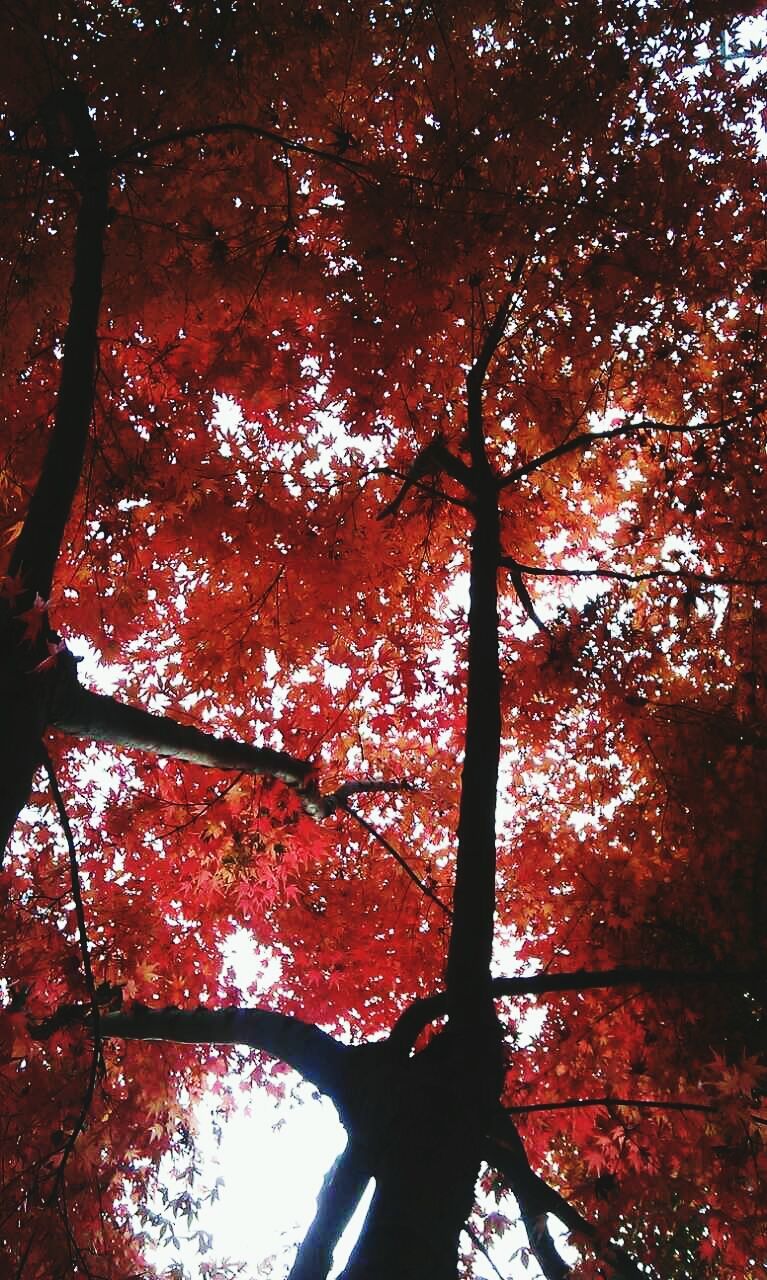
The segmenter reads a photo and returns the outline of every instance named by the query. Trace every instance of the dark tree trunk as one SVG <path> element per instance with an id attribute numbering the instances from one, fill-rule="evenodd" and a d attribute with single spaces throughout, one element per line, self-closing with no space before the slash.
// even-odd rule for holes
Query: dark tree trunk
<path id="1" fill-rule="evenodd" d="M 69 144 L 51 148 L 51 162 L 70 175 L 81 196 L 75 236 L 72 290 L 53 428 L 41 472 L 20 534 L 9 559 L 7 573 L 19 580 L 22 589 L 15 599 L 4 601 L 0 631 L 0 859 L 19 813 L 28 798 L 40 756 L 40 741 L 47 723 L 52 691 L 51 673 L 34 670 L 47 656 L 48 624 L 44 624 L 37 638 L 28 642 L 20 615 L 48 597 L 63 536 L 81 474 L 92 411 L 97 345 L 97 327 L 101 298 L 104 235 L 108 219 L 108 175 L 83 95 L 73 89 L 52 95 L 41 112 L 41 120 L 51 136 L 58 137 L 60 130 L 49 125 L 52 120 L 62 121 Z"/>
<path id="2" fill-rule="evenodd" d="M 356 1141 L 377 1184 L 366 1224 L 341 1280 L 384 1280 L 396 1276 L 404 1279 L 455 1280 L 459 1236 L 473 1207 L 476 1181 L 488 1130 L 502 1085 L 503 1067 L 500 1039 L 495 1024 L 485 1023 L 486 1033 L 469 1035 L 449 1027 L 412 1058 L 405 1059 L 393 1073 L 359 1101 L 353 1120 Z"/>

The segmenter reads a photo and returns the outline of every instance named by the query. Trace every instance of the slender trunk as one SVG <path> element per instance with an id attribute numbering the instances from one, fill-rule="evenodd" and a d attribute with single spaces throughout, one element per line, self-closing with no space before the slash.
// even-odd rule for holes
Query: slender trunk
<path id="1" fill-rule="evenodd" d="M 470 1025 L 482 1007 L 482 1017 L 494 1020 L 490 984 L 490 970 L 494 925 L 496 854 L 495 820 L 501 733 L 501 685 L 498 642 L 497 579 L 500 557 L 500 523 L 497 481 L 486 451 L 483 421 L 483 383 L 490 362 L 503 335 L 510 306 L 508 299 L 500 308 L 467 378 L 468 427 L 475 520 L 471 543 L 468 662 L 465 747 L 458 828 L 454 912 L 447 962 L 447 993 L 451 1016 L 465 1018 Z"/>
<path id="2" fill-rule="evenodd" d="M 108 173 L 89 114 L 85 96 L 70 89 L 54 96 L 47 105 L 48 114 L 59 114 L 68 125 L 73 153 L 77 156 L 73 177 L 81 197 L 76 227 L 72 289 L 52 434 L 41 472 L 20 535 L 13 548 L 8 567 L 9 575 L 21 572 L 28 594 L 48 597 L 63 536 L 81 474 L 93 406 L 93 386 L 97 349 L 97 327 L 101 301 L 104 236 L 108 218 Z"/>
<path id="3" fill-rule="evenodd" d="M 495 898 L 495 822 L 501 727 L 496 574 L 499 554 L 499 520 L 495 487 L 489 475 L 478 492 L 471 552 L 467 700 L 465 754 L 462 775 L 453 922 L 447 964 L 448 1001 L 454 1011 L 476 1007 L 479 999 L 490 1000 L 490 963 L 492 951 Z"/>
<path id="4" fill-rule="evenodd" d="M 33 606 L 36 596 L 47 599 L 66 524 L 80 477 L 91 415 L 101 289 L 104 234 L 108 215 L 108 178 L 84 98 L 71 90 L 52 98 L 45 109 L 64 118 L 71 135 L 71 153 L 77 156 L 75 179 L 81 196 L 75 235 L 73 283 L 53 428 L 42 470 L 7 568 L 8 575 L 21 574 L 24 589 L 14 602 L 3 601 L 0 623 L 0 859 L 19 813 L 28 798 L 39 759 L 39 744 L 46 725 L 53 683 L 49 672 L 39 673 L 33 669 L 47 653 L 45 642 L 49 634 L 44 626 L 37 643 L 26 642 L 19 614 Z"/>
<path id="5" fill-rule="evenodd" d="M 472 1210 L 485 1136 L 502 1087 L 503 1065 L 500 1030 L 493 1007 L 490 970 L 494 923 L 496 850 L 495 817 L 501 731 L 497 596 L 500 537 L 497 484 L 485 448 L 482 420 L 482 390 L 485 374 L 505 328 L 508 306 L 501 308 L 467 380 L 471 481 L 475 522 L 471 543 L 468 663 L 465 749 L 457 839 L 456 879 L 447 967 L 448 1027 L 408 1062 L 398 1100 L 384 1128 L 386 1141 L 370 1154 L 376 1189 L 367 1222 L 341 1280 L 455 1280 L 460 1234 Z"/>

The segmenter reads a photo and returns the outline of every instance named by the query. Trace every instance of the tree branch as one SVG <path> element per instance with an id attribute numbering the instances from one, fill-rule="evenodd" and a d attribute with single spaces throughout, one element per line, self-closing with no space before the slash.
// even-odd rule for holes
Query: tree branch
<path id="1" fill-rule="evenodd" d="M 371 179 L 365 165 L 345 157 L 339 153 L 288 138 L 276 131 L 270 130 L 241 121 L 229 121 L 208 125 L 192 126 L 167 132 L 150 139 L 136 140 L 113 154 L 109 159 L 113 166 L 121 165 L 127 162 L 139 162 L 153 151 L 195 139 L 202 141 L 219 136 L 238 135 L 271 142 L 285 151 L 290 151 L 326 161 L 344 169 L 368 183 Z"/>
<path id="2" fill-rule="evenodd" d="M 508 1132 L 504 1133 L 504 1142 L 490 1138 L 486 1152 L 486 1161 L 500 1172 L 517 1202 L 531 1251 L 547 1280 L 565 1280 L 570 1274 L 570 1268 L 561 1256 L 549 1231 L 547 1217 L 549 1211 L 555 1211 L 553 1199 L 547 1194 L 553 1190 L 534 1172 L 529 1164 L 522 1141 L 512 1125 Z"/>
<path id="3" fill-rule="evenodd" d="M 491 1269 L 500 1280 L 505 1280 L 503 1274 L 496 1265 L 488 1248 L 479 1234 L 474 1228 L 470 1222 L 467 1222 L 464 1229 L 475 1248 L 481 1252 Z"/>
<path id="4" fill-rule="evenodd" d="M 540 618 L 536 610 L 523 578 L 524 567 L 520 565 L 509 556 L 501 557 L 501 565 L 509 569 L 511 580 L 518 598 L 524 610 L 540 631 L 550 634 L 549 629 Z"/>
<path id="5" fill-rule="evenodd" d="M 519 1204 L 532 1249 L 545 1274 L 553 1280 L 564 1280 L 570 1271 L 556 1250 L 545 1222 L 546 1214 L 552 1213 L 573 1233 L 586 1239 L 599 1257 L 611 1267 L 617 1280 L 643 1280 L 643 1274 L 628 1253 L 619 1246 L 604 1242 L 604 1234 L 532 1169 L 516 1126 L 506 1112 L 499 1111 L 494 1132 L 488 1141 L 486 1156 L 487 1162 L 501 1173 Z M 545 1271 L 544 1262 L 552 1269 Z"/>
<path id="6" fill-rule="evenodd" d="M 369 1181 L 370 1175 L 361 1162 L 350 1139 L 345 1149 L 331 1167 L 324 1180 L 318 1196 L 315 1217 L 299 1247 L 287 1280 L 325 1280 L 332 1264 L 334 1251 L 356 1208 Z"/>
<path id="7" fill-rule="evenodd" d="M 238 1008 L 208 1009 L 149 1008 L 136 1002 L 126 1011 L 102 1014 L 101 1030 L 103 1037 L 205 1044 L 242 1044 L 260 1050 L 286 1063 L 336 1102 L 341 1102 L 346 1092 L 350 1056 L 355 1051 L 315 1026 L 292 1016 L 266 1010 Z"/>
<path id="8" fill-rule="evenodd" d="M 556 974 L 546 973 L 515 977 L 500 977 L 493 980 L 492 986 L 494 998 L 541 994 L 564 991 L 578 991 L 633 986 L 651 989 L 663 986 L 688 985 L 731 985 L 746 990 L 753 986 L 763 986 L 767 980 L 764 974 L 753 970 L 713 970 L 707 973 L 679 970 L 666 970 L 640 966 L 621 966 L 608 970 L 578 970 Z M 427 998 L 439 1000 L 440 996 Z"/>
<path id="9" fill-rule="evenodd" d="M 61 679 L 50 718 L 51 725 L 69 734 L 198 764 L 253 774 L 263 774 L 279 778 L 294 785 L 303 784 L 312 771 L 312 764 L 271 748 L 254 746 L 204 732 L 196 728 L 118 701 L 114 697 L 89 691 L 74 678 Z"/>
<path id="10" fill-rule="evenodd" d="M 709 1104 L 698 1103 L 691 1101 L 676 1101 L 627 1098 L 606 1096 L 591 1098 L 573 1098 L 528 1104 L 506 1105 L 505 1109 L 509 1114 L 516 1115 L 572 1109 L 604 1107 L 611 1106 L 686 1112 L 716 1113 L 717 1108 Z"/>
<path id="11" fill-rule="evenodd" d="M 663 431 L 674 434 L 683 434 L 727 428 L 742 420 L 760 414 L 767 406 L 767 401 L 762 401 L 750 408 L 727 418 L 697 424 L 673 424 L 646 419 L 642 419 L 599 432 L 582 432 L 507 473 L 499 481 L 499 488 L 504 489 L 550 462 L 580 449 L 587 449 L 601 442 L 646 431 Z"/>
<path id="12" fill-rule="evenodd" d="M 312 781 L 313 764 L 284 752 L 214 735 L 164 716 L 120 702 L 112 696 L 93 692 L 84 688 L 77 678 L 75 660 L 65 651 L 58 656 L 58 679 L 48 722 L 51 726 L 71 735 L 227 771 L 278 778 L 299 790 L 303 806 L 310 815 L 319 819 L 330 816 L 337 808 L 348 809 L 348 798 L 355 794 L 403 792 L 414 788 L 407 780 L 353 780 L 345 783 L 334 792 L 322 796 Z"/>
<path id="13" fill-rule="evenodd" d="M 543 973 L 513 977 L 499 977 L 492 980 L 491 988 L 494 999 L 561 992 L 607 989 L 634 986 L 650 990 L 662 987 L 705 985 L 734 986 L 744 991 L 767 982 L 764 974 L 753 970 L 701 972 L 622 966 L 608 970 L 579 970 L 555 974 Z M 447 992 L 440 992 L 413 1001 L 395 1022 L 389 1037 L 402 1052 L 409 1052 L 421 1032 L 430 1023 L 448 1011 Z"/>
<path id="14" fill-rule="evenodd" d="M 767 578 L 741 578 L 735 575 L 711 574 L 682 569 L 667 569 L 662 567 L 637 573 L 600 567 L 586 568 L 571 568 L 527 565 L 518 562 L 510 556 L 502 556 L 501 565 L 520 574 L 572 579 L 595 578 L 635 584 L 658 579 L 677 579 L 685 583 L 715 586 L 748 586 L 759 587 L 767 585 Z"/>
<path id="15" fill-rule="evenodd" d="M 371 837 L 381 844 L 424 895 L 437 905 L 448 917 L 452 916 L 451 910 L 438 896 L 425 881 L 421 879 L 395 847 L 360 814 L 347 803 L 340 805 Z"/>
<path id="16" fill-rule="evenodd" d="M 43 763 L 67 844 L 72 894 L 74 900 L 84 980 L 89 999 L 89 1009 L 93 1039 L 91 1061 L 86 1087 L 79 1114 L 65 1142 L 49 1199 L 51 1203 L 55 1201 L 61 1188 L 68 1160 L 85 1125 L 94 1095 L 100 1065 L 102 1060 L 101 1019 L 98 996 L 90 959 L 90 953 L 74 836 L 53 765 L 47 750 L 43 745 Z"/>
<path id="17" fill-rule="evenodd" d="M 472 470 L 446 447 L 443 435 L 438 431 L 424 448 L 416 455 L 404 476 L 400 487 L 395 496 L 380 512 L 378 516 L 379 520 L 396 515 L 409 490 L 413 487 L 421 489 L 421 483 L 425 477 L 430 476 L 436 479 L 443 471 L 470 492 L 473 490 Z"/>
<path id="18" fill-rule="evenodd" d="M 359 815 L 348 807 L 348 802 L 351 797 L 357 795 L 382 794 L 391 794 L 401 792 L 412 792 L 416 790 L 414 784 L 404 779 L 388 781 L 384 780 L 376 780 L 360 779 L 345 782 L 334 792 L 323 795 L 322 800 L 328 815 L 338 808 L 344 809 L 359 819 Z"/>

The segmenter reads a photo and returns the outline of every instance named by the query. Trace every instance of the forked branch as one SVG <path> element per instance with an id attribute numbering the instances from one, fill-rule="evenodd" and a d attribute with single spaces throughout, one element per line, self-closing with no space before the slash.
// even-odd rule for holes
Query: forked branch
<path id="1" fill-rule="evenodd" d="M 347 808 L 349 797 L 360 794 L 395 793 L 414 789 L 409 781 L 364 779 L 348 781 L 331 793 L 322 795 L 313 781 L 314 764 L 284 752 L 206 733 L 200 729 L 119 701 L 112 696 L 93 692 L 83 687 L 77 678 L 75 662 L 67 652 L 59 654 L 57 688 L 49 719 L 51 725 L 63 732 L 78 737 L 222 770 L 276 778 L 297 789 L 304 808 L 312 816 L 319 819 L 329 817 L 337 808 Z"/>
<path id="2" fill-rule="evenodd" d="M 647 990 L 669 989 L 693 986 L 729 986 L 743 992 L 764 987 L 767 980 L 762 972 L 751 970 L 714 970 L 707 972 L 659 969 L 642 966 L 621 966 L 607 970 L 579 970 L 557 973 L 544 973 L 494 978 L 491 984 L 493 998 L 498 999 L 551 994 L 570 991 L 605 990 L 633 986 Z M 448 1008 L 447 992 L 440 992 L 411 1002 L 397 1020 L 390 1034 L 390 1040 L 405 1053 L 412 1048 L 419 1034 L 432 1022 L 446 1013 Z"/>
<path id="3" fill-rule="evenodd" d="M 643 1275 L 636 1263 L 625 1250 L 611 1242 L 604 1242 L 605 1233 L 601 1231 L 532 1169 L 516 1126 L 507 1113 L 499 1111 L 486 1151 L 486 1159 L 503 1177 L 519 1204 L 531 1247 L 548 1280 L 564 1280 L 570 1271 L 557 1251 L 547 1227 L 546 1216 L 551 1213 L 575 1236 L 586 1240 L 600 1259 L 607 1263 L 615 1280 L 642 1280 Z"/>
<path id="4" fill-rule="evenodd" d="M 570 567 L 531 565 L 521 563 L 509 556 L 503 556 L 500 563 L 514 574 L 569 579 L 596 579 L 631 584 L 638 584 L 658 580 L 677 580 L 688 586 L 732 586 L 761 587 L 767 585 L 767 578 L 748 578 L 733 574 L 711 574 L 684 569 L 661 566 L 639 572 L 630 572 L 602 566 L 584 567 Z"/>

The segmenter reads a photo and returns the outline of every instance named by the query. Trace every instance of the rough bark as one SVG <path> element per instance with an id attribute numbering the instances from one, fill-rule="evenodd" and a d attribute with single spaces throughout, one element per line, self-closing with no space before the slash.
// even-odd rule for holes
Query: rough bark
<path id="1" fill-rule="evenodd" d="M 152 754 L 217 768 L 273 776 L 293 784 L 301 784 L 311 772 L 312 764 L 287 753 L 216 736 L 160 715 L 123 703 L 113 697 L 88 691 L 74 679 L 66 679 L 61 685 L 51 715 L 51 724 L 65 733 L 95 741 L 107 742 L 130 749 L 146 750 Z"/>

